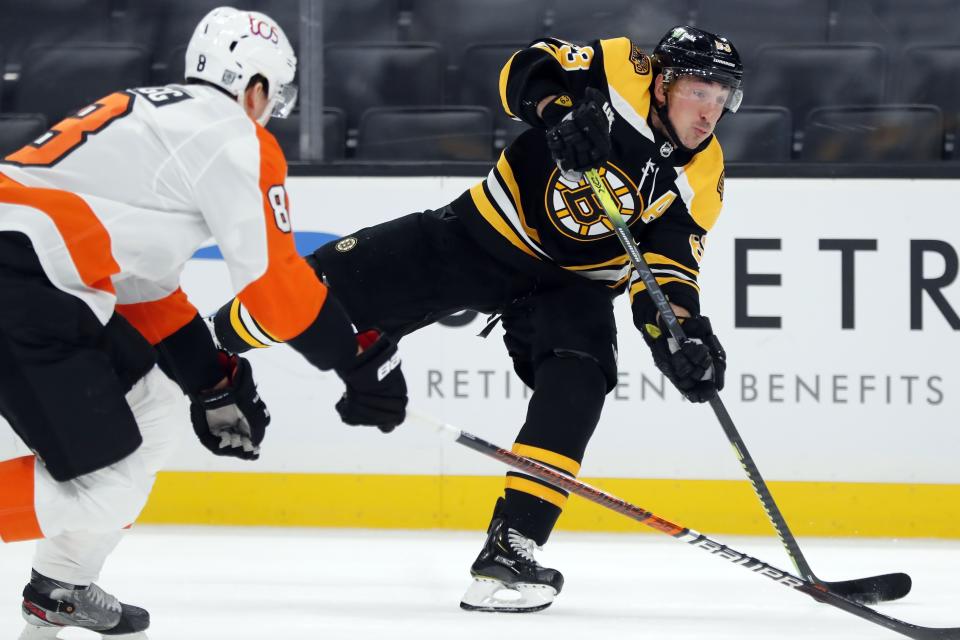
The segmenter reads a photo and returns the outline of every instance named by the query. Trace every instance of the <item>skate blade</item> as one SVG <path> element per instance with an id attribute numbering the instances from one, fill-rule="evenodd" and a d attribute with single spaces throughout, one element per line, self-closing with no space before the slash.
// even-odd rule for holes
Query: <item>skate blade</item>
<path id="1" fill-rule="evenodd" d="M 487 578 L 476 577 L 462 598 L 460 604 L 461 609 L 472 611 L 515 613 L 529 613 L 543 610 L 551 605 L 557 593 L 555 589 L 546 585 L 523 583 L 508 585 L 500 581 Z"/>
<path id="2" fill-rule="evenodd" d="M 36 626 L 28 623 L 17 640 L 55 640 L 59 638 L 58 634 L 65 627 L 45 626 Z M 93 631 L 87 631 L 90 633 L 95 633 L 105 640 L 149 640 L 148 636 L 143 632 L 137 632 L 130 634 L 106 635 Z"/>
<path id="3" fill-rule="evenodd" d="M 28 623 L 25 626 L 18 639 L 19 640 L 52 640 L 57 638 L 59 633 L 62 629 L 61 627 L 43 626 L 36 626 Z"/>

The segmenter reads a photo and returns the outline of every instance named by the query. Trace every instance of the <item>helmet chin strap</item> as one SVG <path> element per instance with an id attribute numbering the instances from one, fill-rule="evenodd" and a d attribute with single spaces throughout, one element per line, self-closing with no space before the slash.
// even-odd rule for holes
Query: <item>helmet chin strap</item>
<path id="1" fill-rule="evenodd" d="M 659 120 L 666 130 L 668 137 L 675 147 L 688 152 L 692 151 L 685 146 L 680 140 L 678 135 L 669 117 L 667 103 L 665 94 L 665 100 L 663 104 L 660 104 L 654 99 L 654 106 Z"/>

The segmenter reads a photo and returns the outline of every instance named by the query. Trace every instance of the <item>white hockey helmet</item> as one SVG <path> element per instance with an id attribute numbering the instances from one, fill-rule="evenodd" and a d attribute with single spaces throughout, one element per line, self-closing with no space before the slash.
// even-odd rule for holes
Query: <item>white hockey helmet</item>
<path id="1" fill-rule="evenodd" d="M 262 75 L 268 82 L 268 105 L 259 123 L 265 125 L 270 117 L 286 118 L 296 105 L 297 87 L 293 83 L 297 61 L 295 54 L 285 34 L 276 22 L 261 12 L 241 11 L 231 7 L 220 7 L 212 10 L 201 20 L 187 46 L 185 64 L 185 78 L 202 80 L 222 88 L 235 98 L 243 107 L 244 93 L 253 75 Z"/>

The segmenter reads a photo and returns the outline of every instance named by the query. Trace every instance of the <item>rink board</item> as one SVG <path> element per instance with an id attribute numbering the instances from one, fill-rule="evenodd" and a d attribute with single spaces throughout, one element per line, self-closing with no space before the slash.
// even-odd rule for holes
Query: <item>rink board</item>
<path id="1" fill-rule="evenodd" d="M 954 209 L 960 187 L 948 180 L 729 179 L 726 184 L 724 212 L 710 236 L 702 268 L 703 306 L 728 352 L 729 366 L 723 397 L 745 441 L 797 530 L 805 533 L 959 537 L 960 433 L 957 426 L 960 284 L 956 278 L 960 217 Z M 274 416 L 260 462 L 251 465 L 211 457 L 188 435 L 170 471 L 162 475 L 145 517 L 148 521 L 347 526 L 476 527 L 486 521 L 491 497 L 501 489 L 501 466 L 410 424 L 389 435 L 340 425 L 332 408 L 342 389 L 335 376 L 314 371 L 293 351 L 283 347 L 251 354 L 260 388 Z M 707 530 L 748 533 L 770 530 L 709 407 L 686 404 L 661 378 L 634 328 L 625 297 L 617 302 L 621 384 L 610 395 L 581 473 L 643 505 Z M 507 447 L 525 416 L 526 392 L 509 367 L 498 330 L 487 340 L 475 337 L 485 318 L 473 317 L 458 326 L 433 326 L 405 339 L 401 348 L 413 406 Z M 410 212 L 444 204 L 476 181 L 464 178 L 292 178 L 289 185 L 295 226 L 306 240 L 332 238 Z M 184 273 L 184 288 L 203 313 L 225 302 L 230 282 L 222 260 L 192 260 Z M 560 526 L 611 531 L 631 525 L 573 499 Z M 13 435 L 0 431 L 0 454 L 11 446 Z"/>

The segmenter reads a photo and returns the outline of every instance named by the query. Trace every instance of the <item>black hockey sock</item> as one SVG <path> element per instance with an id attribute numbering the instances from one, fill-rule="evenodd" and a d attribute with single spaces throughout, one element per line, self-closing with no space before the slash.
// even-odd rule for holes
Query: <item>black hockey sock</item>
<path id="1" fill-rule="evenodd" d="M 528 407 L 527 419 L 518 436 L 515 447 L 518 453 L 576 476 L 587 444 L 598 423 L 606 391 L 605 377 L 596 361 L 586 356 L 565 354 L 547 358 L 536 368 L 536 386 Z M 511 526 L 540 545 L 545 544 L 561 512 L 568 493 L 522 473 L 509 472 L 503 512 Z"/>

